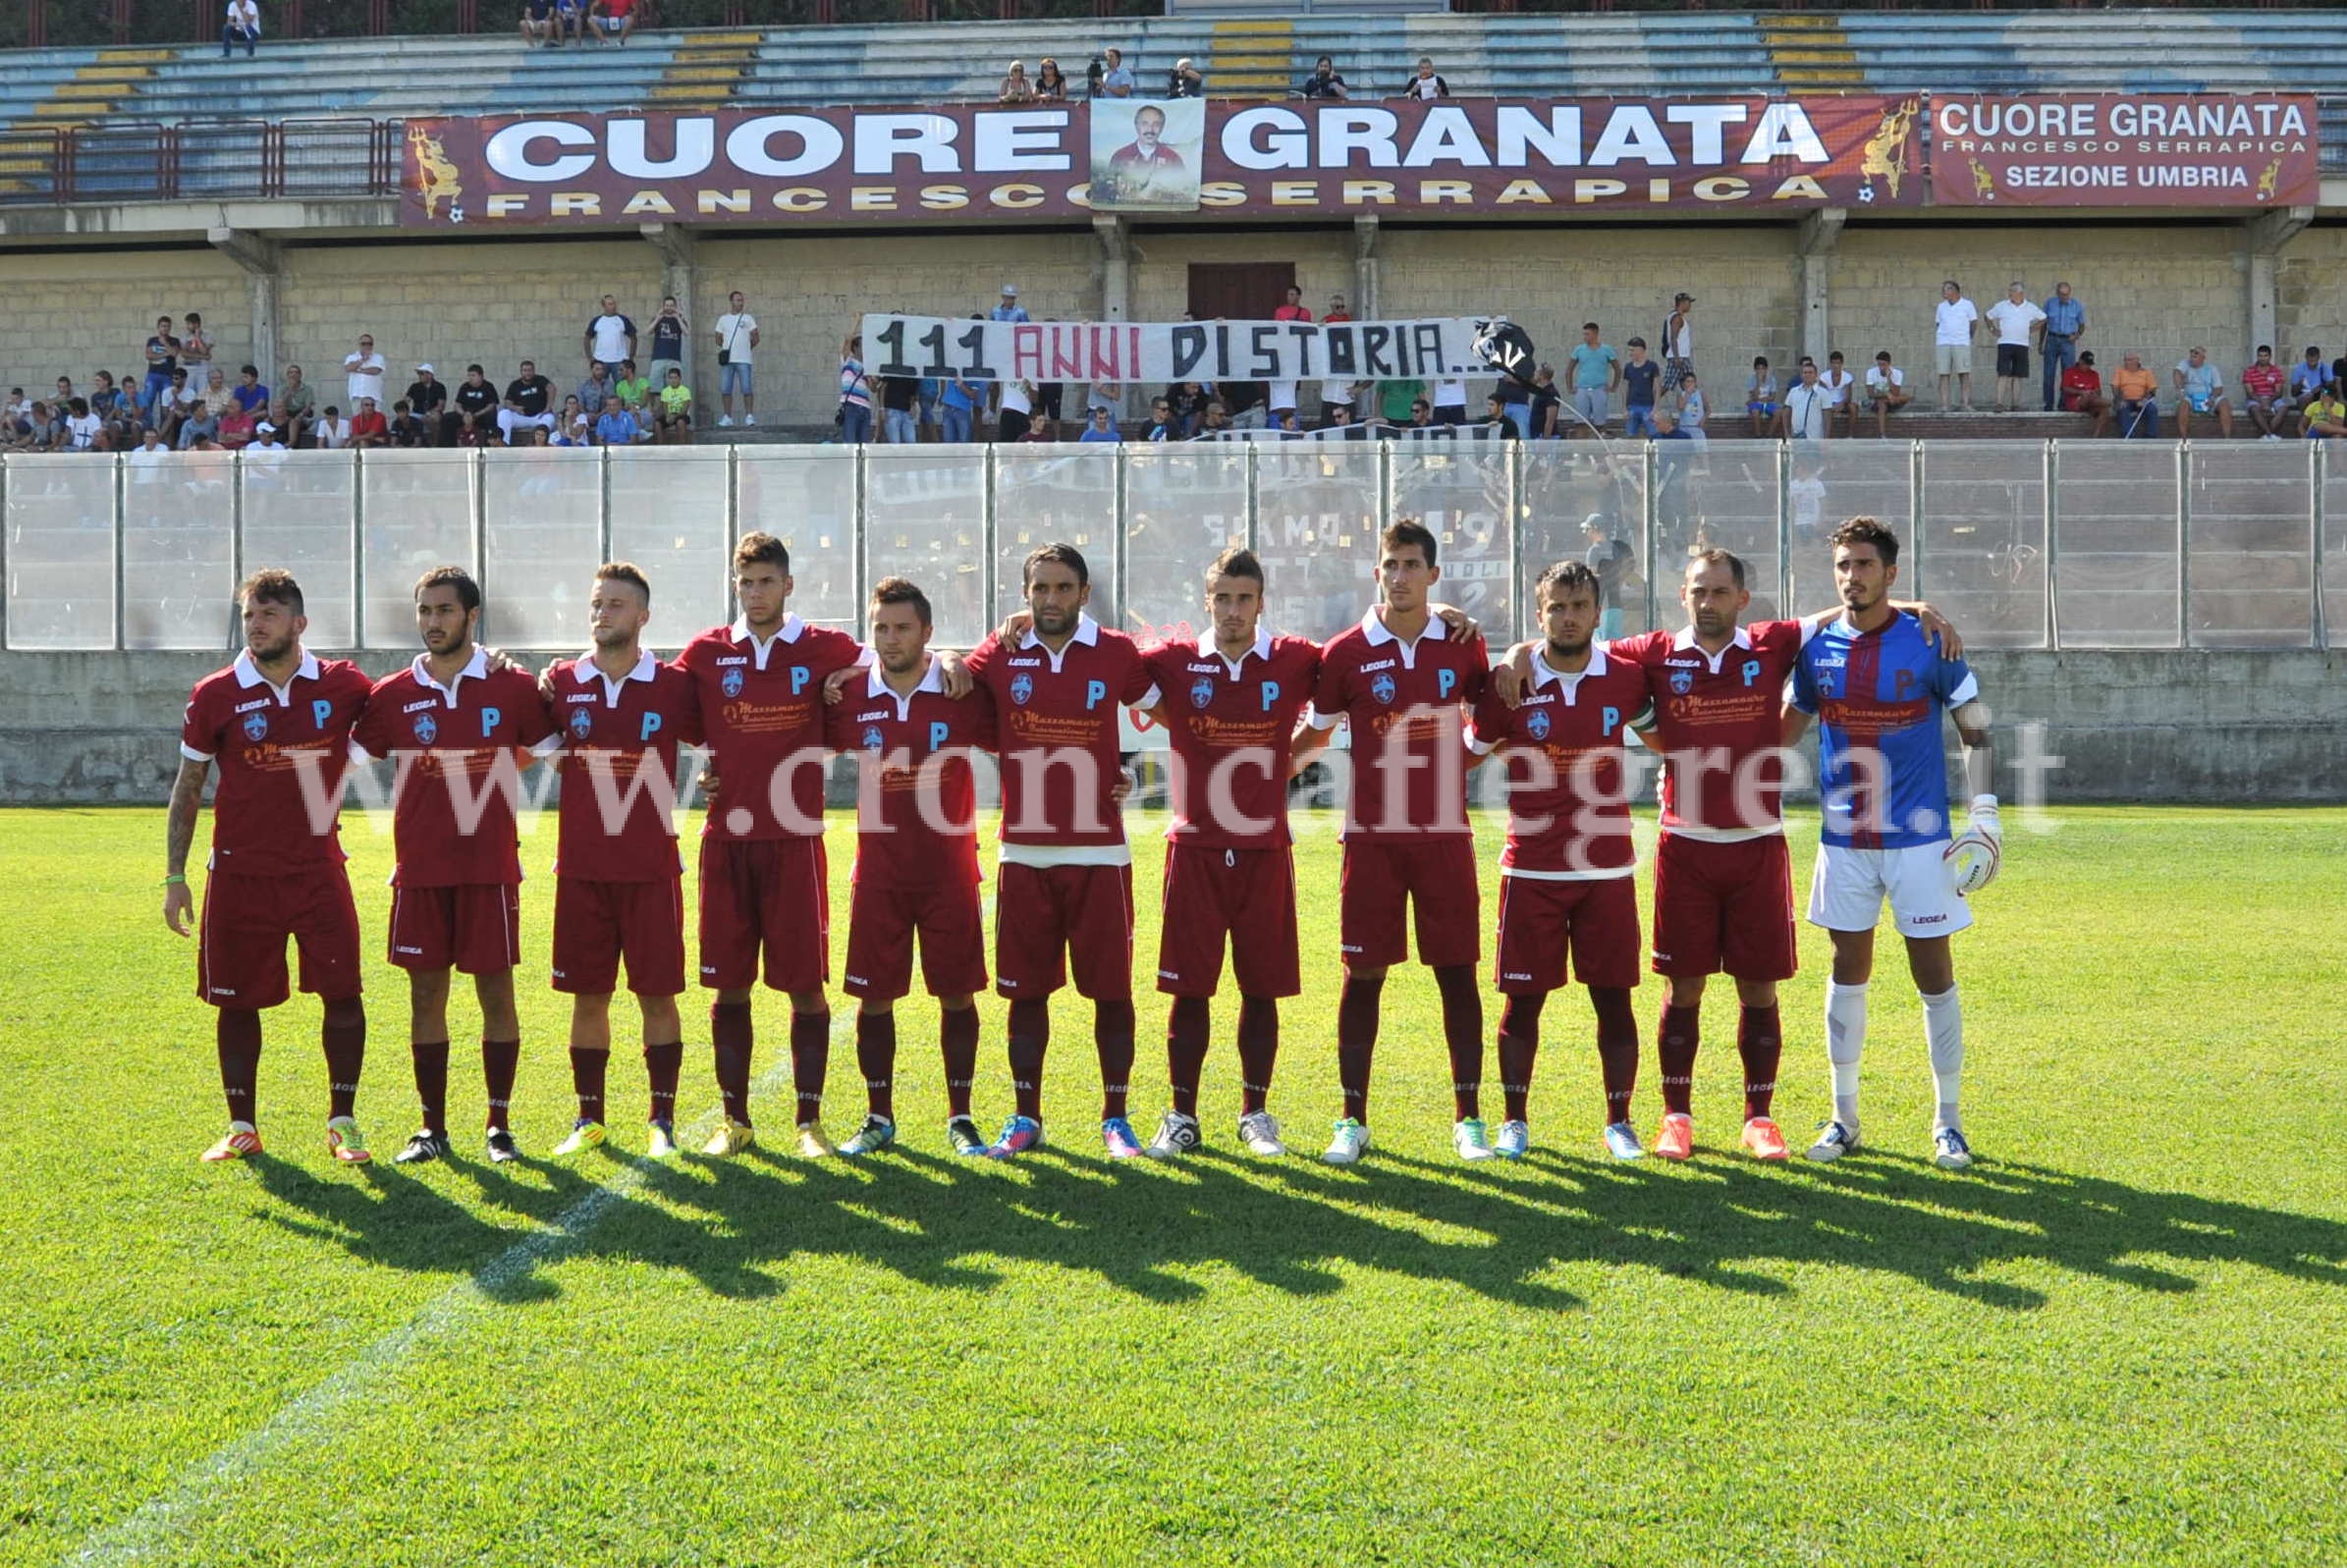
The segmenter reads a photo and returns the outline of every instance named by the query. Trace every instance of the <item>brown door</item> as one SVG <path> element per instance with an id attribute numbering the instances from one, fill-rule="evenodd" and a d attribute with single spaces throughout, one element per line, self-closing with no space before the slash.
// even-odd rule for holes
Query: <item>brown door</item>
<path id="1" fill-rule="evenodd" d="M 1285 301 L 1285 290 L 1295 284 L 1295 270 L 1292 262 L 1252 262 L 1244 263 L 1191 263 L 1187 270 L 1188 312 L 1194 319 L 1271 320 L 1274 310 Z"/>

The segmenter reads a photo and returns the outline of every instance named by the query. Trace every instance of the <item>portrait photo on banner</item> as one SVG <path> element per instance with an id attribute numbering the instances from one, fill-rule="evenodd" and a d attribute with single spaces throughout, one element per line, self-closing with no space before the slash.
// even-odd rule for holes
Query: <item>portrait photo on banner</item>
<path id="1" fill-rule="evenodd" d="M 1195 211 L 1200 205 L 1200 185 L 1205 153 L 1206 104 L 1204 99 L 1097 99 L 1089 105 L 1090 142 L 1090 202 L 1095 210 L 1130 212 Z"/>

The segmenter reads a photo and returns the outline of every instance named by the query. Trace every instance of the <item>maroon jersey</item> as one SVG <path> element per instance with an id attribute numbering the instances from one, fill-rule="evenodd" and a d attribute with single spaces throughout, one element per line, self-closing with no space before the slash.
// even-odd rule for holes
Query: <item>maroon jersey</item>
<path id="1" fill-rule="evenodd" d="M 771 639 L 760 644 L 743 620 L 703 632 L 686 646 L 676 663 L 692 676 L 704 731 L 724 797 L 706 814 L 704 836 L 722 839 L 765 839 L 821 834 L 826 773 L 823 684 L 828 676 L 866 657 L 856 639 L 837 630 L 811 626 L 792 612 Z M 787 802 L 797 824 L 786 824 L 775 810 L 777 774 L 789 770 Z"/>
<path id="2" fill-rule="evenodd" d="M 1532 655 L 1533 680 L 1515 710 L 1488 690 L 1476 707 L 1467 743 L 1480 756 L 1501 749 L 1501 765 L 1508 769 L 1510 817 L 1501 862 L 1503 874 L 1546 880 L 1580 880 L 1629 875 L 1635 861 L 1622 748 L 1634 726 L 1650 716 L 1646 673 L 1640 666 L 1610 657 L 1603 643 L 1594 645 L 1584 672 L 1564 675 L 1551 669 L 1537 648 Z"/>
<path id="3" fill-rule="evenodd" d="M 919 686 L 906 697 L 890 690 L 876 666 L 862 681 L 851 680 L 839 703 L 828 710 L 827 729 L 831 748 L 856 757 L 860 773 L 857 852 L 851 880 L 877 887 L 975 885 L 979 879 L 970 751 L 994 746 L 995 729 L 988 699 L 980 689 L 957 701 L 945 696 L 939 665 L 933 657 Z"/>
<path id="4" fill-rule="evenodd" d="M 1254 646 L 1233 664 L 1219 651 L 1211 633 L 1195 641 L 1167 642 L 1149 651 L 1144 664 L 1159 694 L 1170 737 L 1173 821 L 1167 836 L 1186 844 L 1217 848 L 1266 848 L 1291 843 L 1286 796 L 1295 721 L 1312 696 L 1320 671 L 1321 651 L 1310 639 L 1259 632 Z"/>
<path id="5" fill-rule="evenodd" d="M 1466 835 L 1462 705 L 1480 700 L 1488 681 L 1488 658 L 1483 642 L 1462 643 L 1437 616 L 1415 641 L 1405 642 L 1387 629 L 1381 612 L 1373 608 L 1363 621 L 1326 643 L 1310 722 L 1324 730 L 1349 718 L 1352 781 L 1344 837 L 1348 839 L 1408 839 L 1433 835 Z"/>
<path id="6" fill-rule="evenodd" d="M 588 882 L 654 882 L 682 874 L 674 812 L 678 747 L 698 741 L 700 721 L 692 680 L 680 667 L 659 662 L 647 649 L 625 676 L 613 681 L 595 665 L 592 653 L 553 666 L 549 715 L 554 731 L 545 745 L 561 747 L 565 755 L 557 871 Z"/>
<path id="7" fill-rule="evenodd" d="M 297 874 L 346 858 L 339 842 L 339 806 L 352 730 L 367 702 L 372 682 L 355 664 L 303 653 L 299 667 L 282 689 L 269 685 L 247 649 L 228 668 L 198 681 L 186 708 L 180 750 L 187 760 L 218 764 L 210 868 L 259 877 Z"/>
<path id="8" fill-rule="evenodd" d="M 485 656 L 477 647 L 469 664 L 445 688 L 430 675 L 425 658 L 376 682 L 367 707 L 353 734 L 357 745 L 370 756 L 396 758 L 394 830 L 397 860 L 392 885 L 405 888 L 519 884 L 520 877 L 515 798 L 520 778 L 514 748 L 534 747 L 552 732 L 535 678 L 521 670 L 489 671 Z"/>
<path id="9" fill-rule="evenodd" d="M 1149 672 L 1133 640 L 1082 615 L 1067 644 L 1055 656 L 1030 629 L 1014 650 L 992 635 L 966 660 L 970 676 L 990 693 L 1000 734 L 1003 804 L 1000 835 L 1008 859 L 1015 863 L 1057 863 L 1052 850 L 1120 848 L 1125 844 L 1121 811 L 1113 794 L 1120 779 L 1120 707 L 1153 705 Z M 1020 856 L 1012 845 L 1046 850 L 1043 856 Z"/>
<path id="10" fill-rule="evenodd" d="M 1676 632 L 1655 631 L 1608 643 L 1608 657 L 1643 666 L 1655 711 L 1655 739 L 1667 761 L 1662 795 L 1664 830 L 1694 838 L 1732 840 L 1781 833 L 1781 719 L 1784 686 L 1806 638 L 1805 622 L 1778 620 L 1738 627 L 1732 642 L 1717 656 L 1707 655 L 1696 642 L 1692 626 Z"/>

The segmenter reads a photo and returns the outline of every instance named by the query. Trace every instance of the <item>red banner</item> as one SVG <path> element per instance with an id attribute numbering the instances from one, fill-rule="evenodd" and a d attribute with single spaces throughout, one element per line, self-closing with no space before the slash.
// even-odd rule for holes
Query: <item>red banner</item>
<path id="1" fill-rule="evenodd" d="M 2316 106 L 2312 95 L 2285 93 L 2201 94 L 2126 93 L 1992 96 L 1933 95 L 1932 200 L 1937 205 L 2242 207 L 2314 204 L 2319 192 Z"/>
<path id="2" fill-rule="evenodd" d="M 1267 104 L 1212 102 L 1198 121 L 1131 100 L 1058 106 L 658 113 L 408 121 L 402 222 L 434 229 L 618 225 L 656 221 L 718 224 L 1066 221 L 1096 210 L 1192 211 L 1247 217 L 1308 213 L 1547 217 L 1581 210 L 1711 210 L 1922 203 L 1921 99 L 1860 95 L 1771 98 L 1756 95 L 1699 99 L 1468 100 Z"/>

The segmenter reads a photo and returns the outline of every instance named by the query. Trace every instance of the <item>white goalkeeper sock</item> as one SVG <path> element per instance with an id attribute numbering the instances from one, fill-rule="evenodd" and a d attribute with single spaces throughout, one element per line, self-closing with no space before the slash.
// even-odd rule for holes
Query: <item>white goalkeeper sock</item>
<path id="1" fill-rule="evenodd" d="M 1953 985 L 1941 995 L 1922 995 L 1930 1058 L 1937 1085 L 1937 1127 L 1960 1128 L 1959 1104 L 1960 1082 L 1964 1051 L 1959 990 Z"/>
<path id="2" fill-rule="evenodd" d="M 1835 1118 L 1854 1131 L 1858 1125 L 1858 1098 L 1861 1057 L 1866 1034 L 1868 984 L 1844 985 L 1828 980 L 1826 987 L 1826 1023 L 1828 1048 L 1831 1071 Z"/>

